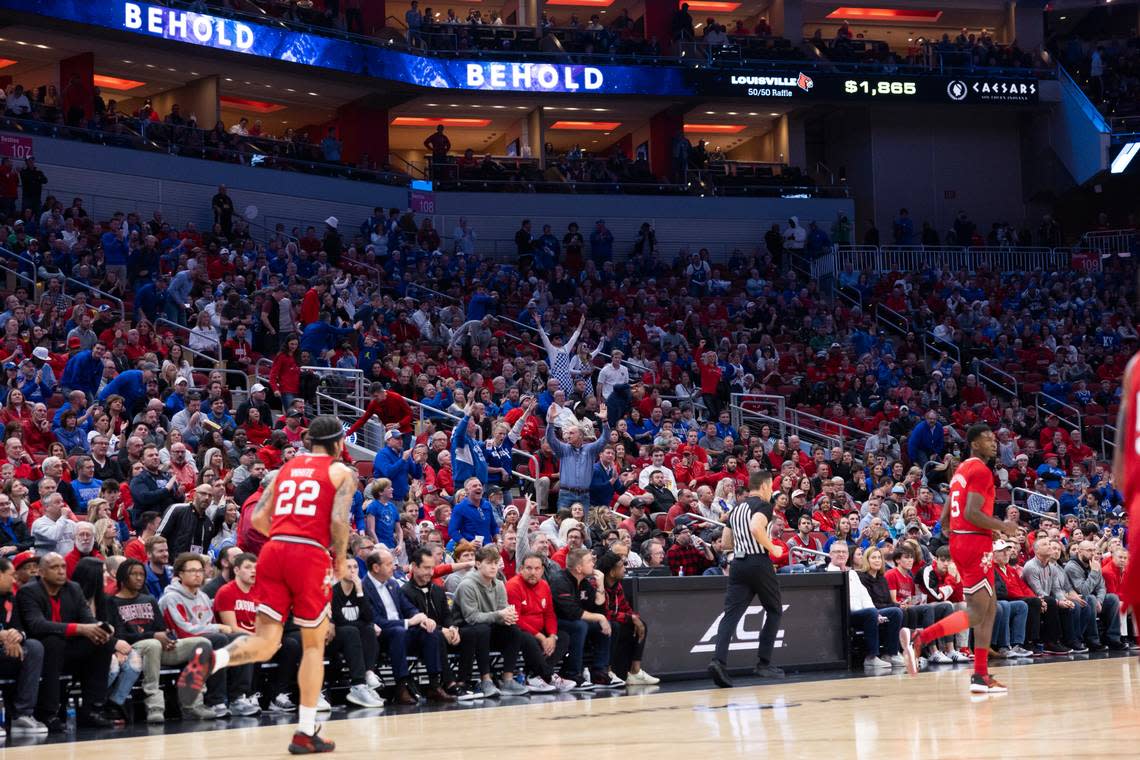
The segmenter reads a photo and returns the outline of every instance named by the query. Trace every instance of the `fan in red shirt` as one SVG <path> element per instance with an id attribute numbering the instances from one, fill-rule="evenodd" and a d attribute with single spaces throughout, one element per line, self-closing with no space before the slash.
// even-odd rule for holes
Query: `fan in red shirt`
<path id="1" fill-rule="evenodd" d="M 346 436 L 351 436 L 361 428 L 371 418 L 376 415 L 386 427 L 395 427 L 402 434 L 406 435 L 412 433 L 412 409 L 405 399 L 395 392 L 387 390 L 382 383 L 374 383 L 371 387 L 372 398 L 361 417 L 346 431 Z"/>
<path id="2" fill-rule="evenodd" d="M 994 586 L 993 547 L 993 531 L 1017 536 L 1017 524 L 1002 521 L 994 516 L 994 478 L 990 466 L 998 451 L 997 439 L 989 425 L 979 424 L 968 428 L 966 438 L 971 457 L 961 464 L 952 477 L 949 497 L 944 505 L 940 521 L 943 535 L 949 536 L 951 556 L 959 572 L 966 599 L 968 615 L 958 612 L 915 634 L 912 643 L 910 633 L 901 634 L 904 652 L 910 672 L 916 672 L 916 659 L 921 643 L 957 633 L 968 623 L 973 630 L 975 666 L 970 685 L 971 693 L 1003 693 L 1007 689 L 988 674 L 988 656 L 997 608 Z"/>
<path id="3" fill-rule="evenodd" d="M 257 612 L 257 604 L 253 595 L 253 587 L 256 577 L 256 555 L 244 553 L 235 557 L 233 563 L 234 580 L 223 585 L 217 592 L 214 602 L 215 616 L 219 622 L 246 633 L 254 634 Z"/>
<path id="4" fill-rule="evenodd" d="M 557 644 L 568 646 L 568 639 L 564 637 L 559 641 L 557 633 L 558 628 L 551 591 L 548 583 L 543 578 L 543 562 L 539 556 L 528 555 L 518 569 L 518 574 L 505 584 L 508 603 L 518 612 L 518 627 L 522 633 L 521 646 L 523 650 L 539 649 L 545 662 L 558 662 L 561 658 L 556 656 Z M 561 691 L 569 690 L 573 684 L 560 678 L 548 664 L 544 672 L 540 674 L 541 678 Z"/>

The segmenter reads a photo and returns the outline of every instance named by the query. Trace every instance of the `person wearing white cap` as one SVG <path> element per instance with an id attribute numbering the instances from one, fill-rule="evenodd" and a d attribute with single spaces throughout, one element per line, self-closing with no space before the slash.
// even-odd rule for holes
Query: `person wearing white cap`
<path id="1" fill-rule="evenodd" d="M 247 422 L 250 408 L 257 408 L 261 414 L 260 419 L 271 428 L 273 427 L 273 417 L 269 405 L 266 400 L 267 390 L 265 386 L 259 383 L 251 385 L 247 398 L 236 408 L 235 421 L 239 426 Z"/>

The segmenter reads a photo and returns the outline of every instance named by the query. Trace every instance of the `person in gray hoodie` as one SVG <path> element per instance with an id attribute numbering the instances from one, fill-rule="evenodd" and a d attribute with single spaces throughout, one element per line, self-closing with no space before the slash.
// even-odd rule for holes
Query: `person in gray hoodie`
<path id="1" fill-rule="evenodd" d="M 513 680 L 521 642 L 521 632 L 518 626 L 518 611 L 508 603 L 504 582 L 498 577 L 503 562 L 497 546 L 485 546 L 476 553 L 476 568 L 460 583 L 456 593 L 454 610 L 461 638 L 472 637 L 475 641 L 474 653 L 478 663 L 481 679 L 480 687 L 484 696 L 490 698 L 501 695 L 520 696 L 528 693 L 528 688 Z M 492 682 L 490 652 L 493 646 L 503 656 L 503 671 L 499 689 Z M 472 663 L 469 655 L 460 662 L 459 680 L 463 685 L 470 681 Z"/>
<path id="2" fill-rule="evenodd" d="M 1076 593 L 1084 599 L 1088 613 L 1084 633 L 1085 641 L 1092 652 L 1107 649 L 1118 651 L 1128 648 L 1120 641 L 1120 600 L 1116 594 L 1107 593 L 1095 544 L 1091 541 L 1083 541 L 1071 550 L 1069 562 L 1065 566 L 1065 572 Z M 1103 622 L 1108 643 L 1101 641 L 1098 630 L 1098 621 Z"/>
<path id="3" fill-rule="evenodd" d="M 225 647 L 240 634 L 227 625 L 214 622 L 213 604 L 202 588 L 204 583 L 205 562 L 200 554 L 182 553 L 176 559 L 173 566 L 173 579 L 163 592 L 159 604 L 168 630 L 178 639 L 200 636 L 208 639 L 215 651 Z M 255 664 L 226 670 L 225 688 L 209 689 L 205 697 L 206 706 L 213 710 L 219 718 L 232 714 L 239 717 L 255 715 L 260 712 L 260 705 L 251 695 Z"/>

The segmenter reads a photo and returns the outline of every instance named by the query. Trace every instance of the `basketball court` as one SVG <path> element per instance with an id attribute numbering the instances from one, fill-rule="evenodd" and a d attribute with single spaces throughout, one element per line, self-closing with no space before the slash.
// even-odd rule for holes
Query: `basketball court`
<path id="1" fill-rule="evenodd" d="M 763 685 L 743 683 L 732 690 L 696 688 L 697 682 L 650 687 L 618 696 L 582 695 L 537 696 L 453 705 L 435 712 L 404 708 L 337 713 L 321 732 L 339 745 L 333 757 L 370 759 L 397 751 L 401 757 L 502 758 L 720 758 L 759 756 L 770 758 L 1006 758 L 1052 755 L 1077 745 L 1085 756 L 1126 756 L 1140 741 L 1138 712 L 1140 666 L 1136 657 L 1075 658 L 990 668 L 1010 689 L 1009 694 L 972 697 L 967 692 L 970 668 L 946 669 L 917 676 L 844 677 Z M 280 725 L 257 725 L 268 721 L 249 718 L 250 727 L 197 724 L 141 727 L 133 737 L 18 746 L 10 742 L 5 757 L 21 760 L 63 760 L 246 757 L 285 757 L 296 716 L 279 716 Z"/>

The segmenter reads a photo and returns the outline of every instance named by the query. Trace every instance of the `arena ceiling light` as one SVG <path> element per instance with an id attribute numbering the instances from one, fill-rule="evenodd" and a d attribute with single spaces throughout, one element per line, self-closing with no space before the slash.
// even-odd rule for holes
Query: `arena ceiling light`
<path id="1" fill-rule="evenodd" d="M 837 8 L 825 17 L 829 19 L 855 21 L 899 23 L 936 23 L 941 17 L 944 11 L 938 10 L 906 9 L 866 7 L 844 7 Z"/>
<path id="2" fill-rule="evenodd" d="M 546 0 L 545 5 L 567 6 L 588 7 L 594 7 L 607 8 L 613 4 L 615 0 Z"/>
<path id="3" fill-rule="evenodd" d="M 726 13 L 735 11 L 743 4 L 739 2 L 728 2 L 721 0 L 688 0 L 689 11 L 706 12 L 722 12 Z M 679 0 L 678 7 L 686 1 L 684 0 Z"/>
<path id="4" fill-rule="evenodd" d="M 747 128 L 746 125 L 722 124 L 684 124 L 684 131 L 699 134 L 738 134 Z"/>
<path id="5" fill-rule="evenodd" d="M 241 109 L 264 114 L 271 113 L 286 109 L 285 105 L 256 100 L 232 97 L 233 96 L 221 96 L 219 99 L 224 106 L 230 106 Z"/>
<path id="6" fill-rule="evenodd" d="M 1128 142 L 1121 150 L 1113 160 L 1110 166 L 1110 174 L 1122 174 L 1128 167 L 1138 152 L 1140 152 L 1140 142 Z"/>
<path id="7" fill-rule="evenodd" d="M 412 117 L 396 117 L 390 122 L 391 126 L 412 126 L 423 127 L 440 126 L 462 128 L 484 128 L 491 124 L 491 119 L 471 118 Z"/>
<path id="8" fill-rule="evenodd" d="M 614 130 L 620 126 L 621 122 L 583 121 L 559 120 L 550 125 L 549 129 L 562 130 L 593 131 L 598 131 L 605 132 Z"/>
<path id="9" fill-rule="evenodd" d="M 116 91 L 129 91 L 148 84 L 146 82 L 117 77 L 98 74 L 93 75 L 93 84 L 101 88 Z"/>

